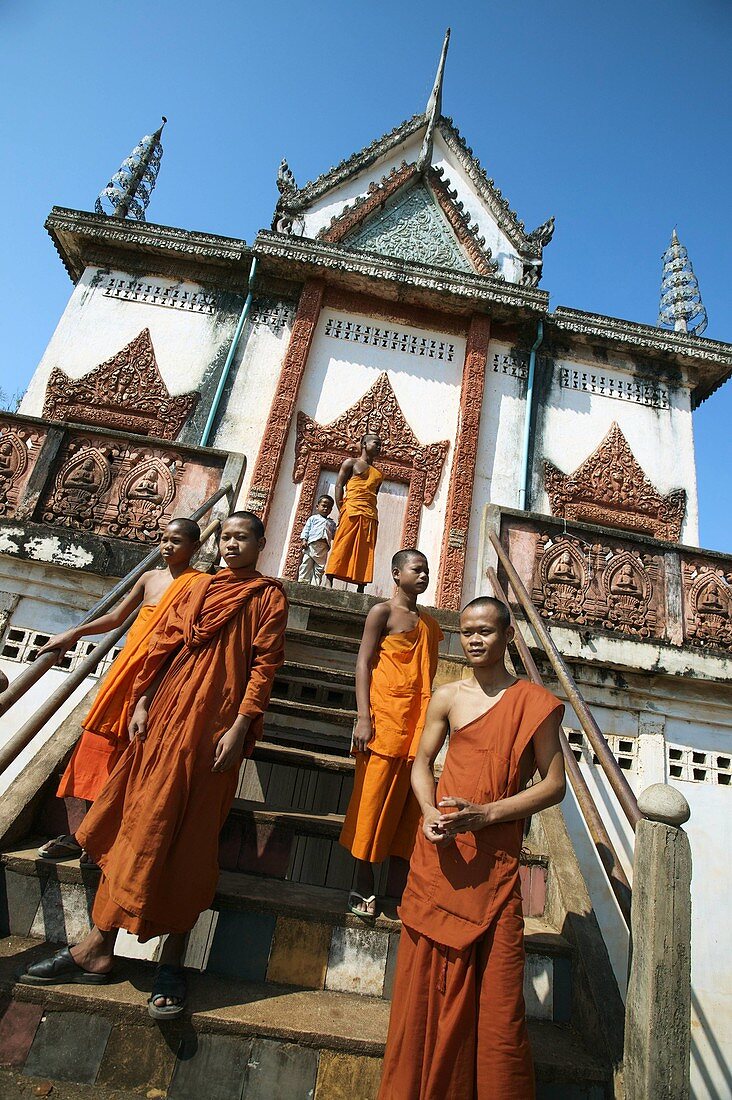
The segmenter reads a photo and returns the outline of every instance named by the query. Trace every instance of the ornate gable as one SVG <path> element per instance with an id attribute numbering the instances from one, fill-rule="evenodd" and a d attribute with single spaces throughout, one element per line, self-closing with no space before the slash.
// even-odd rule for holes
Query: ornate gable
<path id="1" fill-rule="evenodd" d="M 635 458 L 618 424 L 614 421 L 605 438 L 594 452 L 571 474 L 565 474 L 549 462 L 545 462 L 545 484 L 553 514 L 571 519 L 631 530 L 668 541 L 679 541 L 686 505 L 686 492 L 680 488 L 664 496 L 654 487 Z"/>
<path id="2" fill-rule="evenodd" d="M 343 210 L 319 236 L 328 243 L 343 243 L 346 247 L 468 272 L 496 276 L 497 266 L 476 227 L 466 213 L 442 171 L 430 168 L 423 183 L 416 165 L 403 162 L 378 184 L 372 184 L 365 195 Z"/>
<path id="3" fill-rule="evenodd" d="M 48 382 L 43 412 L 44 418 L 90 424 L 163 439 L 175 439 L 198 402 L 198 392 L 171 396 L 160 374 L 148 328 L 112 357 L 79 379 L 72 379 L 59 368 L 53 370 Z"/>

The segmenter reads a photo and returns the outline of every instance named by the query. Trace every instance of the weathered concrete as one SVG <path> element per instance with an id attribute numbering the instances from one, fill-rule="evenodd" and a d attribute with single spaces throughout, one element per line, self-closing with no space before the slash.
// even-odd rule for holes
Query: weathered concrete
<path id="1" fill-rule="evenodd" d="M 673 820 L 688 820 L 688 806 L 680 793 L 658 783 L 645 791 L 638 801 L 657 819 L 640 821 L 636 832 L 632 918 L 632 951 L 626 1008 L 624 1076 L 626 1100 L 684 1100 L 690 1095 L 691 999 L 691 851 L 686 833 L 676 825 L 660 819 L 669 809 Z M 686 817 L 681 806 L 676 804 L 679 799 L 684 802 Z"/>

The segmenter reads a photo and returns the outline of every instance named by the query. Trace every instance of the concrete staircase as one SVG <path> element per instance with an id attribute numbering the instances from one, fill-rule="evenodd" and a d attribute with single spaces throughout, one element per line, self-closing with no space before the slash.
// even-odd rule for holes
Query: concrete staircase
<path id="1" fill-rule="evenodd" d="M 153 969 L 132 937 L 122 936 L 122 949 L 134 957 L 121 962 L 117 980 L 108 986 L 38 988 L 16 985 L 13 975 L 50 944 L 73 942 L 86 932 L 98 873 L 73 861 L 49 864 L 35 858 L 39 840 L 76 826 L 84 807 L 52 797 L 66 755 L 58 760 L 22 836 L 1 855 L 3 943 L 0 960 L 0 997 L 7 999 L 0 1025 L 0 1059 L 26 1075 L 114 1086 L 122 1097 L 158 1089 L 172 1099 L 369 1100 L 376 1095 L 400 930 L 399 921 L 382 913 L 371 928 L 345 911 L 353 861 L 337 842 L 352 784 L 353 762 L 348 753 L 355 706 L 354 663 L 369 597 L 292 586 L 286 662 L 277 678 L 263 740 L 242 769 L 238 795 L 220 838 L 221 875 L 213 910 L 201 917 L 191 937 L 186 963 L 202 972 L 191 979 L 191 1017 L 161 1026 L 148 1019 L 145 1006 Z M 580 938 L 563 934 L 556 854 L 530 838 L 522 858 L 521 874 L 527 956 L 525 994 L 541 1100 L 598 1100 L 612 1095 L 612 1069 L 605 1050 L 599 1049 L 587 1021 L 586 963 Z M 441 614 L 445 640 L 439 678 L 453 677 L 460 668 L 454 615 Z M 395 911 L 386 867 L 377 884 L 387 913 Z"/>

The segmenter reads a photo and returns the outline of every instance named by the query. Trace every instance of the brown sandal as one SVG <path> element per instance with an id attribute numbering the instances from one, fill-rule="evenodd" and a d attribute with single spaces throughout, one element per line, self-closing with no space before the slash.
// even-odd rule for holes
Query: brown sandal
<path id="1" fill-rule="evenodd" d="M 50 840 L 37 849 L 37 854 L 41 859 L 50 860 L 58 860 L 78 858 L 82 855 L 82 848 L 76 841 L 73 835 L 64 834 L 54 839 Z"/>

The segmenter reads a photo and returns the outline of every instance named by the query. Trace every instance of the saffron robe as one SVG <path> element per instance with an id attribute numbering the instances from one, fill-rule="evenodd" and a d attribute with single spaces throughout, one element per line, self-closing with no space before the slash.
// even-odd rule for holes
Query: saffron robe
<path id="1" fill-rule="evenodd" d="M 400 912 L 403 925 L 392 997 L 392 1007 L 379 1100 L 533 1100 L 535 1091 L 523 996 L 524 953 L 519 868 L 524 822 L 513 820 L 461 835 L 444 847 L 433 846 L 419 829 Z M 542 722 L 553 713 L 563 714 L 563 704 L 542 687 L 517 680 L 487 712 L 452 733 L 435 801 L 455 795 L 483 805 L 517 794 L 520 789 L 520 760 Z"/>
<path id="2" fill-rule="evenodd" d="M 370 704 L 374 736 L 365 753 L 357 753 L 354 787 L 339 842 L 358 859 L 378 863 L 392 855 L 408 860 L 413 848 L 419 820 L 419 805 L 411 789 L 411 767 L 423 729 L 438 659 L 438 647 L 443 635 L 438 623 L 426 613 L 420 612 L 419 621 L 412 631 L 386 635 L 381 641 L 371 673 Z"/>
<path id="3" fill-rule="evenodd" d="M 144 604 L 128 632 L 125 645 L 112 664 L 98 691 L 91 709 L 82 724 L 82 735 L 61 778 L 56 797 L 73 797 L 94 801 L 129 743 L 128 732 L 131 690 L 137 676 L 145 662 L 150 639 L 172 604 L 189 584 L 202 574 L 192 567 L 182 572 L 169 586 L 157 604 Z"/>
<path id="4" fill-rule="evenodd" d="M 374 555 L 378 528 L 377 491 L 383 479 L 382 473 L 370 465 L 363 474 L 352 474 L 346 485 L 344 502 L 339 514 L 339 520 L 326 568 L 326 574 L 347 582 L 358 584 L 369 584 L 373 578 Z"/>
<path id="5" fill-rule="evenodd" d="M 77 833 L 78 841 L 104 870 L 91 916 L 100 929 L 124 928 L 145 940 L 167 932 L 186 933 L 213 901 L 218 878 L 218 837 L 238 787 L 239 767 L 213 773 L 215 746 L 240 713 L 252 719 L 242 756 L 250 755 L 260 735 L 275 673 L 283 662 L 287 602 L 279 582 L 253 571 L 241 578 L 227 568 L 215 576 L 203 575 L 171 607 L 151 643 L 148 656 L 132 690 L 137 700 L 162 676 L 149 709 L 147 737 L 133 739 Z"/>

